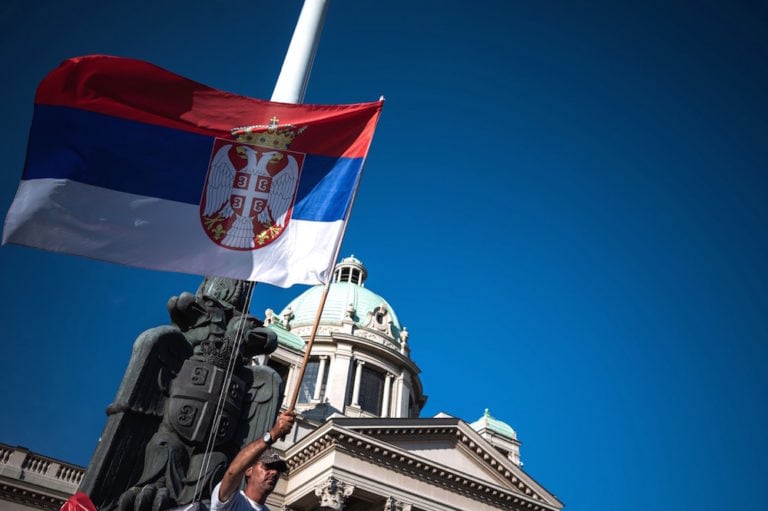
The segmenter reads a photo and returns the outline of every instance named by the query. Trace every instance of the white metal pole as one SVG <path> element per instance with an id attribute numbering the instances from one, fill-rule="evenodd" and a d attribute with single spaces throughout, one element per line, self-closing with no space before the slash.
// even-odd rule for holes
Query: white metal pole
<path id="1" fill-rule="evenodd" d="M 299 103 L 303 101 L 325 18 L 328 4 L 328 0 L 305 0 L 271 98 L 272 101 L 287 103 Z"/>
<path id="2" fill-rule="evenodd" d="M 327 10 L 328 0 L 305 0 L 271 98 L 272 101 L 287 103 L 301 103 L 304 98 Z M 330 287 L 330 275 L 318 308 L 310 337 L 305 348 L 305 354 L 296 381 L 296 386 L 289 401 L 288 410 L 293 411 L 297 402 L 300 385 L 305 373 L 310 354 L 316 335 L 320 319 Z M 338 256 L 341 242 L 338 242 L 330 269 Z"/>

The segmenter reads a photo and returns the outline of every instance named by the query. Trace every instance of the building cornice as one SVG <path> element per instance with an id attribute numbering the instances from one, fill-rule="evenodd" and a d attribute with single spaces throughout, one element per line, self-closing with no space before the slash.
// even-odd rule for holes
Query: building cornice
<path id="1" fill-rule="evenodd" d="M 66 501 L 68 497 L 62 498 L 39 492 L 26 488 L 19 487 L 18 485 L 4 482 L 0 482 L 0 501 L 14 502 L 18 504 L 37 509 L 56 511 L 60 509 Z"/>
<path id="2" fill-rule="evenodd" d="M 415 364 L 411 358 L 403 354 L 395 346 L 391 346 L 379 341 L 374 340 L 351 333 L 347 333 L 337 329 L 330 325 L 321 325 L 319 326 L 315 343 L 329 343 L 342 342 L 350 344 L 354 346 L 360 346 L 385 357 L 389 361 L 399 366 L 407 366 L 412 373 L 416 375 L 421 374 L 421 369 Z M 306 328 L 306 332 L 297 327 L 297 334 L 303 338 L 308 337 L 310 328 Z"/>
<path id="3" fill-rule="evenodd" d="M 501 455 L 490 445 L 463 422 L 457 419 L 356 419 L 334 418 L 290 448 L 286 454 L 291 473 L 296 473 L 311 465 L 315 459 L 333 450 L 339 451 L 381 466 L 386 466 L 401 474 L 407 474 L 445 489 L 502 509 L 540 511 L 557 511 L 563 506 L 555 497 L 550 495 L 518 467 Z M 451 439 L 497 475 L 508 487 L 491 483 L 415 454 L 375 437 L 382 436 L 425 439 L 429 437 Z"/>

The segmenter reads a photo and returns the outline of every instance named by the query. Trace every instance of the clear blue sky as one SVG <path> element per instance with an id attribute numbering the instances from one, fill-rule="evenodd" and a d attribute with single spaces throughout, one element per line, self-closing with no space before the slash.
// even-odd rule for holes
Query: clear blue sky
<path id="1" fill-rule="evenodd" d="M 332 1 L 305 101 L 317 103 L 341 103 L 387 99 L 342 252 L 359 257 L 369 268 L 368 287 L 387 298 L 411 333 L 412 356 L 421 369 L 427 400 L 424 417 L 442 411 L 473 421 L 487 408 L 518 431 L 526 470 L 573 510 L 752 509 L 768 482 L 768 9 L 759 1 L 428 2 L 337 0 Z M 0 247 L 3 284 L 0 441 L 83 465 L 91 455 L 138 333 L 168 321 L 164 305 L 169 296 L 196 289 L 201 277 L 139 270 L 12 246 Z M 269 98 L 300 7 L 299 2 L 64 2 L 7 0 L 0 9 L 0 59 L 3 63 L 0 210 L 8 211 L 22 170 L 36 83 L 65 57 L 98 53 L 140 58 L 222 90 Z M 262 318 L 264 308 L 280 309 L 303 288 L 283 290 L 264 285 L 256 287 L 253 312 Z"/>

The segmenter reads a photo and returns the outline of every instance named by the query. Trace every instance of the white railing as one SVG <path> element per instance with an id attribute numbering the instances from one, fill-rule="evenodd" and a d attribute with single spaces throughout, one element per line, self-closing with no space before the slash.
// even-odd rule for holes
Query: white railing
<path id="1" fill-rule="evenodd" d="M 0 444 L 0 478 L 23 480 L 28 483 L 32 483 L 51 490 L 73 493 L 77 488 L 86 470 L 81 467 L 31 453 L 27 449 Z"/>

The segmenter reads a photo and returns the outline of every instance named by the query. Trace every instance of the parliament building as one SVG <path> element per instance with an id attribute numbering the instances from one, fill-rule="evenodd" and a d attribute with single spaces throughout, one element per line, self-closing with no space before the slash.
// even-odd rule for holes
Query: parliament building
<path id="1" fill-rule="evenodd" d="M 298 382 L 299 368 L 325 286 L 310 287 L 278 312 L 266 310 L 265 324 L 277 333 L 279 344 L 275 352 L 256 361 L 274 368 L 285 382 L 286 403 L 299 384 L 296 424 L 289 437 L 274 445 L 282 451 L 290 469 L 266 501 L 272 511 L 310 511 L 321 505 L 341 511 L 487 511 L 494 510 L 559 511 L 564 504 L 523 470 L 518 436 L 510 426 L 485 411 L 472 423 L 442 413 L 430 418 L 419 417 L 426 400 L 419 375 L 420 370 L 410 356 L 409 333 L 387 301 L 366 287 L 367 271 L 359 259 L 347 257 L 336 266 L 303 380 Z M 85 469 L 0 443 L 0 509 L 14 511 L 37 509 L 58 510 L 65 500 L 76 491 Z"/>

